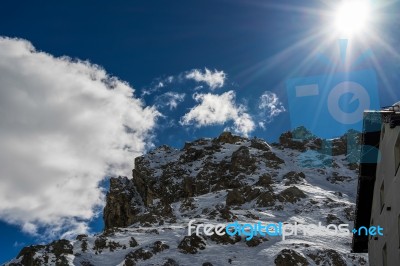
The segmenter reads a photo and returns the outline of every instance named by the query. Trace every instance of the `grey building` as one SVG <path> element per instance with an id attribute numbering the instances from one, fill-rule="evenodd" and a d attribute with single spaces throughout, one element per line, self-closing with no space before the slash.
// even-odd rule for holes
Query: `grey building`
<path id="1" fill-rule="evenodd" d="M 355 219 L 354 225 L 355 229 L 366 228 L 353 235 L 352 248 L 353 252 L 368 252 L 370 265 L 382 266 L 391 265 L 396 266 L 400 265 L 400 173 L 399 169 L 400 161 L 400 117 L 399 106 L 396 105 L 385 109 L 381 111 L 368 111 L 364 112 L 364 119 L 362 136 L 361 141 L 362 146 L 361 151 Z M 367 229 L 374 226 L 383 228 L 381 235 L 373 231 L 367 233 Z"/>

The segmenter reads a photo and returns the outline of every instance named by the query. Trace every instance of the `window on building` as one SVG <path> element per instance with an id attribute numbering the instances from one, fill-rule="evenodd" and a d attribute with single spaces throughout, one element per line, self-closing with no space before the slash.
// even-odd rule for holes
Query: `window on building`
<path id="1" fill-rule="evenodd" d="M 382 212 L 384 205 L 384 182 L 383 180 L 380 188 L 380 204 L 381 212 Z"/>
<path id="2" fill-rule="evenodd" d="M 372 218 L 370 221 L 370 226 L 374 226 L 374 223 Z M 369 234 L 369 239 L 372 239 L 372 234 Z"/>
<path id="3" fill-rule="evenodd" d="M 400 249 L 400 214 L 398 217 L 398 229 L 397 227 L 398 233 L 398 243 L 399 241 L 398 245 L 399 249 Z"/>
<path id="4" fill-rule="evenodd" d="M 385 244 L 382 251 L 382 260 L 383 264 L 381 265 L 386 266 L 387 266 L 387 249 L 386 242 Z"/>
<path id="5" fill-rule="evenodd" d="M 381 139 L 383 140 L 385 133 L 385 125 L 386 124 L 382 123 L 381 135 Z"/>
<path id="6" fill-rule="evenodd" d="M 398 169 L 399 171 L 400 161 L 400 134 L 399 134 L 396 141 L 395 146 L 394 152 L 395 164 L 395 175 L 397 175 Z"/>

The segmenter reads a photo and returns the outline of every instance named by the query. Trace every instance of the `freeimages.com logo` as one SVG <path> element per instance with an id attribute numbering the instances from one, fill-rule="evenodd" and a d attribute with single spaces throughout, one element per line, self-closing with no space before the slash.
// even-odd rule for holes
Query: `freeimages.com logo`
<path id="1" fill-rule="evenodd" d="M 350 129 L 355 129 L 361 131 L 363 115 L 364 110 L 372 109 L 377 110 L 380 108 L 376 72 L 372 69 L 363 69 L 363 70 L 339 72 L 315 76 L 302 77 L 290 79 L 286 81 L 291 121 L 291 128 L 294 129 L 300 126 L 304 126 L 319 137 L 327 139 L 340 136 L 347 132 Z"/>

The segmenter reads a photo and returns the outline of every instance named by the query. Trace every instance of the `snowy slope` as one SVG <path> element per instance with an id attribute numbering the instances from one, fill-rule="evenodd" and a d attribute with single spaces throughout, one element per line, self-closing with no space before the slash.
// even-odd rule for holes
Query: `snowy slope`
<path id="1" fill-rule="evenodd" d="M 282 222 L 306 224 L 349 224 L 349 230 L 353 228 L 353 216 L 355 204 L 357 177 L 357 168 L 347 159 L 345 138 L 332 141 L 333 152 L 329 152 L 319 139 L 296 141 L 291 134 L 282 135 L 280 143 L 270 145 L 259 139 L 246 139 L 225 133 L 216 139 L 202 139 L 187 144 L 180 150 L 162 146 L 136 160 L 133 179 L 120 178 L 114 180 L 116 187 L 110 191 L 105 212 L 107 229 L 101 234 L 90 236 L 82 235 L 71 241 L 57 242 L 44 246 L 28 247 L 21 251 L 20 256 L 5 265 L 199 265 L 368 265 L 366 254 L 350 254 L 351 234 L 342 235 L 290 236 L 285 240 L 277 236 L 255 237 L 249 241 L 242 237 L 188 236 L 188 221 L 195 219 L 196 223 L 227 224 L 234 221 L 242 223 L 277 223 Z"/>

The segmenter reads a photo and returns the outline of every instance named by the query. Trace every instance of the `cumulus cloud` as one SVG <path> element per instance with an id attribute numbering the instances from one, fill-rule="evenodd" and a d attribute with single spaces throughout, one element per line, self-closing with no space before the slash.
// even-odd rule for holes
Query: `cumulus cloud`
<path id="1" fill-rule="evenodd" d="M 172 76 L 169 76 L 165 78 L 158 78 L 152 82 L 152 83 L 149 87 L 141 89 L 141 97 L 144 97 L 148 95 L 151 95 L 157 92 L 161 89 L 173 83 L 176 79 L 176 78 Z"/>
<path id="2" fill-rule="evenodd" d="M 181 93 L 173 92 L 169 91 L 171 92 L 167 92 L 159 96 L 157 96 L 156 103 L 157 101 L 157 106 L 161 107 L 165 106 L 169 107 L 170 110 L 176 109 L 179 103 L 183 102 L 185 98 L 186 93 Z"/>
<path id="3" fill-rule="evenodd" d="M 104 194 L 98 186 L 99 182 L 107 175 L 129 175 L 133 165 L 133 159 L 145 150 L 159 114 L 155 107 L 145 107 L 141 100 L 133 97 L 134 90 L 126 83 L 110 76 L 100 67 L 83 61 L 72 60 L 67 57 L 56 58 L 43 52 L 39 52 L 27 41 L 16 39 L 0 38 L 0 219 L 20 226 L 25 232 L 36 234 L 40 228 L 47 228 L 46 234 L 62 234 L 80 233 L 87 230 L 87 220 L 91 219 L 98 208 L 102 206 Z"/>
<path id="4" fill-rule="evenodd" d="M 259 122 L 259 126 L 263 128 L 264 128 L 266 123 L 270 123 L 273 119 L 273 118 L 286 111 L 286 110 L 282 103 L 278 97 L 275 93 L 268 91 L 266 91 L 261 95 L 258 108 L 262 111 L 264 121 Z"/>
<path id="5" fill-rule="evenodd" d="M 203 82 L 207 84 L 211 90 L 212 90 L 223 87 L 226 78 L 226 74 L 222 71 L 220 71 L 214 70 L 214 72 L 209 70 L 210 69 L 205 68 L 205 71 L 203 72 L 200 70 L 196 69 L 192 70 L 186 74 L 186 78 L 188 79 L 192 79 L 198 82 Z"/>
<path id="6" fill-rule="evenodd" d="M 250 115 L 246 112 L 246 108 L 242 105 L 235 105 L 235 95 L 234 91 L 229 91 L 220 95 L 210 94 L 212 93 L 203 94 L 197 93 L 193 95 L 193 99 L 200 104 L 191 109 L 191 110 L 182 117 L 180 123 L 183 125 L 188 125 L 193 124 L 198 127 L 213 125 L 222 125 L 229 121 L 233 121 L 233 128 L 235 132 L 242 134 L 246 136 L 252 131 L 254 130 L 255 125 Z"/>

